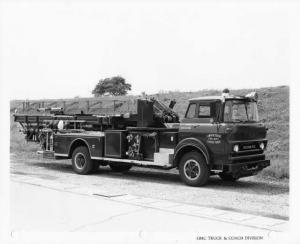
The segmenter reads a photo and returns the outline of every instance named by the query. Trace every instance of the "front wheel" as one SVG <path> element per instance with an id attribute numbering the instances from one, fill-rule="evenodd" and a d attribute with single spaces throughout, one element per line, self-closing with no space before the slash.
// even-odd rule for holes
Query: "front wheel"
<path id="1" fill-rule="evenodd" d="M 179 173 L 182 180 L 184 182 L 188 185 L 193 186 L 201 186 L 207 183 L 208 179 L 209 179 L 210 173 L 206 162 L 203 156 L 199 152 L 193 151 L 183 155 L 183 156 L 180 161 L 179 166 Z"/>
<path id="2" fill-rule="evenodd" d="M 75 149 L 72 155 L 72 167 L 75 172 L 79 174 L 89 174 L 93 171 L 94 167 L 94 163 L 90 156 L 88 148 L 83 146 L 80 146 Z"/>

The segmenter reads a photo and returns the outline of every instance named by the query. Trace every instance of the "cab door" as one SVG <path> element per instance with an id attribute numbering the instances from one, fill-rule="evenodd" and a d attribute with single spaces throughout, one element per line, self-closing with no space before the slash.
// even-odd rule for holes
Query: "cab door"
<path id="1" fill-rule="evenodd" d="M 219 132 L 220 125 L 218 121 L 220 107 L 221 103 L 217 101 L 199 101 L 195 102 L 191 102 L 186 113 L 185 117 L 180 125 L 179 136 L 180 140 L 187 138 L 195 138 L 202 141 L 207 147 L 213 161 L 217 162 L 221 160 L 221 156 L 224 152 L 224 143 L 221 142 L 224 140 L 223 135 Z"/>

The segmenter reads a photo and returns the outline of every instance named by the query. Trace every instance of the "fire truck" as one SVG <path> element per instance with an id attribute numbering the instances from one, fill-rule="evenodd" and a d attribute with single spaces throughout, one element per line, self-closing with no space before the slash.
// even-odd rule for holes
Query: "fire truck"
<path id="1" fill-rule="evenodd" d="M 79 174 L 89 174 L 97 171 L 99 167 L 108 165 L 113 171 L 122 172 L 128 171 L 133 166 L 157 168 L 167 170 L 174 168 L 178 169 L 181 180 L 189 186 L 204 186 L 211 175 L 219 175 L 223 181 L 235 181 L 242 177 L 255 175 L 264 168 L 270 165 L 270 160 L 266 159 L 265 151 L 267 146 L 267 127 L 259 121 L 257 103 L 258 95 L 254 92 L 244 96 L 236 96 L 226 93 L 219 96 L 207 96 L 190 99 L 184 118 L 180 120 L 178 115 L 173 109 L 175 101 L 171 101 L 169 107 L 154 98 L 137 100 L 137 108 L 135 113 L 109 114 L 66 114 L 59 108 L 49 108 L 54 113 L 46 114 L 14 114 L 14 120 L 22 126 L 27 141 L 34 141 L 40 143 L 42 150 L 38 152 L 47 157 L 52 156 L 56 159 L 71 159 L 73 171 Z"/>

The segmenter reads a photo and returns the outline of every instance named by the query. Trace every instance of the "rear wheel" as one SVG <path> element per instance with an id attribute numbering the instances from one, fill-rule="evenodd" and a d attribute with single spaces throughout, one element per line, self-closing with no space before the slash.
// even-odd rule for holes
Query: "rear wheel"
<path id="1" fill-rule="evenodd" d="M 234 182 L 238 180 L 240 178 L 238 177 L 233 177 L 232 175 L 224 173 L 220 173 L 219 176 L 223 181 Z"/>
<path id="2" fill-rule="evenodd" d="M 201 186 L 207 183 L 210 173 L 208 167 L 204 158 L 199 152 L 193 151 L 183 155 L 183 156 L 180 161 L 179 166 L 179 173 L 182 180 L 184 182 L 188 185 L 193 186 Z"/>
<path id="3" fill-rule="evenodd" d="M 125 172 L 131 169 L 132 165 L 121 163 L 113 163 L 109 164 L 109 165 L 112 170 L 112 171 L 117 172 Z"/>
<path id="4" fill-rule="evenodd" d="M 72 158 L 72 167 L 75 172 L 79 174 L 88 174 L 92 172 L 93 171 L 94 163 L 90 156 L 89 152 L 87 147 L 81 146 L 79 147 L 78 147 L 73 151 Z"/>

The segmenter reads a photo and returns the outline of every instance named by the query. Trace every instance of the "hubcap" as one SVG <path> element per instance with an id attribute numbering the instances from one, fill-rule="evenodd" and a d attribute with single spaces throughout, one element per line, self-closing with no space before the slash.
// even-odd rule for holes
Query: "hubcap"
<path id="1" fill-rule="evenodd" d="M 191 180 L 194 180 L 198 178 L 200 174 L 200 166 L 198 162 L 192 159 L 188 160 L 187 160 L 184 165 L 184 173 L 187 178 Z"/>
<path id="2" fill-rule="evenodd" d="M 84 166 L 86 162 L 85 159 L 84 155 L 81 153 L 77 153 L 75 156 L 75 165 L 78 169 L 82 169 Z"/>

